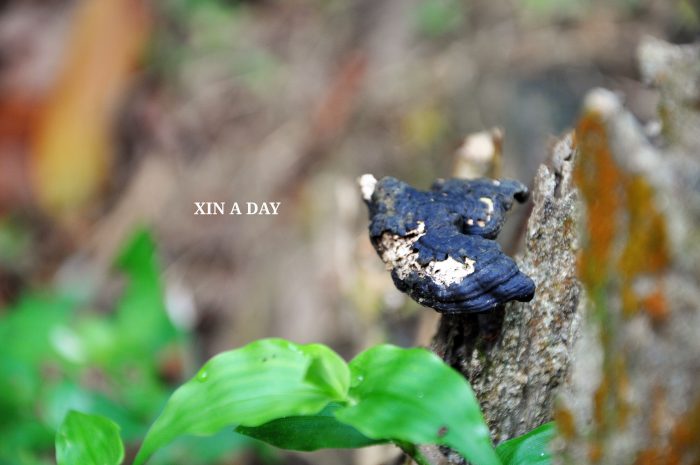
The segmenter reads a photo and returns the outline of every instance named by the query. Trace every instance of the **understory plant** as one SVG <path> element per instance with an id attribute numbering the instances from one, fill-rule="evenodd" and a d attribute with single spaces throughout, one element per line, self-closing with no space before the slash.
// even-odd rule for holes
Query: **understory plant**
<path id="1" fill-rule="evenodd" d="M 154 239 L 147 231 L 139 230 L 126 241 L 115 261 L 110 282 L 123 285 L 119 293 L 110 295 L 110 305 L 98 304 L 98 283 L 83 274 L 79 267 L 64 274 L 60 283 L 28 291 L 9 306 L 0 309 L 0 452 L 0 465 L 54 465 L 55 434 L 70 409 L 106 416 L 119 425 L 121 439 L 129 449 L 141 442 L 152 422 L 173 391 L 173 381 L 182 379 L 182 372 L 187 372 L 193 351 L 192 336 L 188 329 L 174 325 L 166 310 L 165 293 Z M 240 434 L 223 431 L 219 435 L 203 438 L 185 437 L 175 442 L 150 462 L 154 465 L 184 463 L 191 465 L 218 463 L 245 452 L 264 459 L 275 451 Z"/>
<path id="2" fill-rule="evenodd" d="M 125 462 L 125 444 L 142 444 L 132 463 L 213 463 L 227 452 L 264 443 L 286 450 L 311 451 L 326 448 L 356 448 L 392 442 L 421 465 L 429 464 L 417 446 L 424 444 L 444 445 L 456 451 L 474 465 L 549 464 L 548 442 L 555 432 L 551 423 L 494 448 L 474 393 L 466 380 L 430 351 L 381 345 L 363 352 L 348 363 L 328 347 L 318 344 L 299 345 L 282 339 L 265 339 L 213 357 L 187 382 L 172 393 L 163 378 L 161 365 L 166 356 L 186 351 L 187 335 L 173 326 L 165 310 L 154 242 L 145 230 L 133 235 L 115 264 L 126 275 L 127 284 L 111 315 L 88 311 L 90 306 L 73 298 L 28 295 L 0 320 L 0 364 L 7 376 L 0 379 L 0 464 L 44 465 L 52 462 L 47 455 L 54 435 L 57 465 L 117 465 Z M 150 428 L 149 423 L 164 403 L 164 408 Z"/>
<path id="3" fill-rule="evenodd" d="M 394 443 L 420 465 L 431 463 L 420 453 L 419 444 L 433 444 L 447 446 L 475 465 L 550 464 L 549 442 L 554 433 L 553 424 L 547 424 L 525 435 L 494 447 L 474 393 L 466 380 L 431 352 L 420 348 L 404 349 L 389 345 L 376 346 L 360 354 L 348 363 L 328 347 L 318 344 L 299 345 L 282 339 L 262 339 L 235 350 L 219 354 L 207 362 L 194 377 L 175 391 L 147 433 L 132 464 L 141 465 L 160 449 L 182 435 L 208 436 L 227 428 L 283 449 L 309 451 L 325 448 L 355 448 L 384 443 Z M 119 465 L 124 460 L 124 450 L 117 425 L 105 417 L 70 411 L 56 434 L 56 457 L 58 465 Z"/>

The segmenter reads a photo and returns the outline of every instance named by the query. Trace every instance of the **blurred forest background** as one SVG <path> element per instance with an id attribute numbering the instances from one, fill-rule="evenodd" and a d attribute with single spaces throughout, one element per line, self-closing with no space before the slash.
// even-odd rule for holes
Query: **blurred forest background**
<path id="1" fill-rule="evenodd" d="M 646 34 L 678 43 L 694 41 L 700 31 L 700 6 L 693 0 L 474 0 L 288 0 L 246 1 L 202 0 L 0 1 L 0 464 L 52 464 L 53 432 L 69 407 L 106 414 L 118 422 L 131 449 L 157 414 L 169 392 L 212 354 L 267 336 L 326 343 L 348 358 L 367 346 L 386 341 L 405 346 L 427 343 L 434 330 L 435 316 L 397 292 L 366 237 L 366 213 L 354 180 L 363 173 L 395 176 L 422 187 L 451 173 L 455 151 L 467 134 L 497 126 L 505 130 L 503 175 L 530 183 L 538 164 L 545 161 L 554 138 L 575 123 L 584 93 L 598 85 L 620 92 L 637 118 L 653 126 L 658 98 L 640 81 L 635 59 L 636 44 Z M 154 459 L 153 463 L 374 463 L 367 457 L 335 452 L 281 455 L 226 432 L 209 440 L 181 441 Z M 194 201 L 282 202 L 279 216 L 195 216 Z M 512 253 L 518 240 L 513 231 L 503 244 Z"/>

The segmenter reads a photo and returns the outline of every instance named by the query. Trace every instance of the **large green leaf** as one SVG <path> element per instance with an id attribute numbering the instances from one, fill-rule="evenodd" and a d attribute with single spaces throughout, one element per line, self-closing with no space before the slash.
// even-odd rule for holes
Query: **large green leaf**
<path id="1" fill-rule="evenodd" d="M 347 365 L 336 353 L 324 346 L 316 344 L 300 345 L 278 339 L 266 339 L 251 343 L 243 348 L 219 354 L 206 363 L 195 377 L 175 391 L 166 405 L 164 410 L 149 431 L 134 463 L 138 465 L 144 463 L 153 452 L 182 434 L 210 435 L 227 426 L 258 426 L 281 417 L 315 414 L 332 401 L 345 399 L 349 384 L 349 373 Z"/>
<path id="2" fill-rule="evenodd" d="M 56 434 L 56 459 L 58 465 L 118 465 L 122 462 L 124 455 L 124 449 L 119 433 L 119 427 L 112 421 L 102 416 L 85 414 L 75 411 L 69 411 Z"/>
<path id="3" fill-rule="evenodd" d="M 338 421 L 333 414 L 341 405 L 334 402 L 315 415 L 288 417 L 274 420 L 257 427 L 237 427 L 237 432 L 268 443 L 282 449 L 304 451 L 312 451 L 325 448 L 359 448 L 387 442 L 389 441 L 383 440 L 370 439 L 351 426 Z"/>
<path id="4" fill-rule="evenodd" d="M 351 362 L 352 385 L 350 391 L 350 405 L 337 411 L 336 416 L 340 421 L 352 425 L 370 438 L 388 438 L 398 441 L 420 444 L 432 443 L 446 445 L 454 449 L 475 465 L 500 465 L 500 461 L 491 443 L 488 429 L 481 414 L 479 405 L 471 388 L 465 379 L 435 355 L 423 349 L 403 349 L 383 344 L 362 353 Z"/>
<path id="5" fill-rule="evenodd" d="M 556 433 L 555 424 L 552 422 L 543 425 L 533 430 L 526 434 L 504 442 L 497 447 L 497 452 L 504 465 L 551 465 L 551 454 L 549 446 Z"/>

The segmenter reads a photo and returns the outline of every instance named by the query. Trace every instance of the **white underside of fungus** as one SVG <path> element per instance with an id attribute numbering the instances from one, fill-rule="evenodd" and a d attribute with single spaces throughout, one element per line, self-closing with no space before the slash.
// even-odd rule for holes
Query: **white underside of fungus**
<path id="1" fill-rule="evenodd" d="M 388 270 L 394 271 L 399 279 L 404 280 L 413 272 L 429 278 L 435 283 L 442 286 L 446 286 L 459 283 L 475 271 L 475 260 L 466 257 L 464 263 L 448 256 L 446 260 L 429 262 L 425 267 L 418 262 L 418 253 L 414 248 L 414 244 L 426 233 L 424 222 L 418 222 L 418 227 L 408 232 L 403 237 L 387 232 L 383 233 L 380 240 L 381 257 Z"/>

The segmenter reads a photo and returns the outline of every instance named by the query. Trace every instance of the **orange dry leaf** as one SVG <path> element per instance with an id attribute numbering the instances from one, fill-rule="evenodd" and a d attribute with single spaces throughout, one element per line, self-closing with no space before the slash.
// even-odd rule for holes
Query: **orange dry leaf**
<path id="1" fill-rule="evenodd" d="M 32 179 L 39 204 L 53 216 L 65 216 L 88 204 L 102 188 L 112 157 L 110 134 L 116 107 L 127 86 L 132 71 L 143 50 L 149 27 L 149 20 L 145 4 L 140 0 L 83 0 L 78 6 L 67 48 L 64 66 L 48 99 L 46 110 L 41 120 L 33 143 L 32 164 Z"/>
<path id="2" fill-rule="evenodd" d="M 31 193 L 28 185 L 26 155 L 27 142 L 31 137 L 32 131 L 41 112 L 40 103 L 23 95 L 1 95 L 0 100 L 0 216 L 10 209 L 17 208 L 25 208 L 30 203 Z"/>

